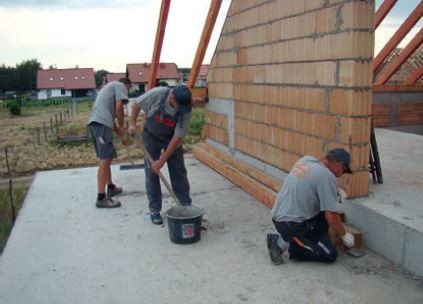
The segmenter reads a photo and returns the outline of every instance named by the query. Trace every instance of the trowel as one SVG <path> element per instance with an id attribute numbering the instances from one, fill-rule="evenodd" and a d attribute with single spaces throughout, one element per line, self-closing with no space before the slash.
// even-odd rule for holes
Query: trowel
<path id="1" fill-rule="evenodd" d="M 353 247 L 352 248 L 346 249 L 345 252 L 351 256 L 357 258 L 362 257 L 364 254 L 364 252 L 357 248 Z"/>

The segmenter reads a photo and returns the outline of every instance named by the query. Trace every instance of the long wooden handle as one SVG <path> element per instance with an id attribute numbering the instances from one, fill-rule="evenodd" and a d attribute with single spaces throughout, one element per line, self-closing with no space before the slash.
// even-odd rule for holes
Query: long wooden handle
<path id="1" fill-rule="evenodd" d="M 160 171 L 159 172 L 158 174 L 161 180 L 164 184 L 168 191 L 170 193 L 177 204 L 177 205 L 182 206 L 182 205 L 177 197 L 173 191 L 170 185 L 166 179 Z M 150 166 L 152 165 L 154 161 L 153 159 L 140 140 L 139 144 L 143 152 L 147 158 L 150 164 Z"/>

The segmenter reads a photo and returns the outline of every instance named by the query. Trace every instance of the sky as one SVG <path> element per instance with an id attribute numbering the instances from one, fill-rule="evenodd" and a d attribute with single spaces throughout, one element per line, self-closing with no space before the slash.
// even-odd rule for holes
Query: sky
<path id="1" fill-rule="evenodd" d="M 110 72 L 124 72 L 128 63 L 151 62 L 161 4 L 160 0 L 0 0 L 0 65 L 13 66 L 25 60 L 37 59 L 44 69 L 54 65 L 58 68 L 72 68 L 78 66 L 82 68 L 92 67 L 96 70 L 104 69 Z M 208 12 L 211 0 L 172 0 L 170 8 L 160 60 L 162 62 L 174 62 L 180 67 L 191 67 L 194 59 Z M 420 0 L 399 0 L 376 31 L 375 40 L 375 53 L 377 54 L 409 14 L 416 7 Z M 221 8 L 203 61 L 204 65 L 210 63 L 231 1 L 223 0 Z M 403 46 L 416 34 L 422 23 L 421 20 L 399 46 Z M 377 9 L 383 0 L 376 0 Z"/>

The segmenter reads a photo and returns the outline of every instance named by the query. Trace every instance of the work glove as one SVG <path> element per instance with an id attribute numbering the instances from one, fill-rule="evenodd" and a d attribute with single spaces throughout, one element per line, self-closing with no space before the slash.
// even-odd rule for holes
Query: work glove
<path id="1" fill-rule="evenodd" d="M 346 232 L 341 238 L 344 244 L 347 248 L 352 248 L 354 245 L 354 236 L 350 233 Z"/>

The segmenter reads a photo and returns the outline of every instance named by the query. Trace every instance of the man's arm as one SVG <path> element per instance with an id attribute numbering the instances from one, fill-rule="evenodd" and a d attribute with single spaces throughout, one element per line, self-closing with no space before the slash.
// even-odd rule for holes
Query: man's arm
<path id="1" fill-rule="evenodd" d="M 349 248 L 354 246 L 354 236 L 351 234 L 346 232 L 341 219 L 340 215 L 336 212 L 329 211 L 325 211 L 325 216 L 329 226 L 330 226 L 337 236 L 341 237 L 345 246 Z"/>
<path id="2" fill-rule="evenodd" d="M 114 121 L 113 127 L 113 131 L 117 134 L 118 134 L 121 139 L 122 143 L 126 144 L 126 141 L 124 137 L 125 132 L 124 123 L 124 106 L 125 100 L 117 100 L 116 103 L 116 107 L 115 112 L 117 120 L 117 126 L 115 122 Z"/>
<path id="3" fill-rule="evenodd" d="M 136 128 L 136 124 L 137 118 L 141 109 L 138 105 L 137 103 L 134 103 L 132 107 L 131 114 L 130 124 L 128 130 L 128 134 L 132 136 L 135 134 Z"/>
<path id="4" fill-rule="evenodd" d="M 178 147 L 182 142 L 182 138 L 177 136 L 173 136 L 166 150 L 161 155 L 159 159 L 155 161 L 154 162 L 151 166 L 152 169 L 157 175 L 162 167 L 163 167 L 167 160 Z"/>

